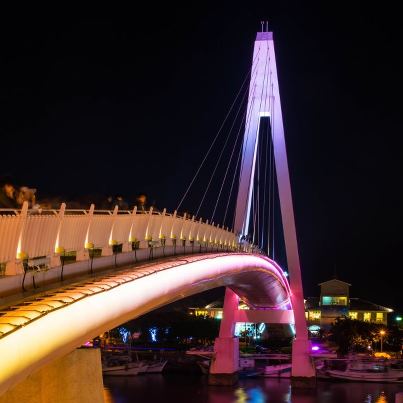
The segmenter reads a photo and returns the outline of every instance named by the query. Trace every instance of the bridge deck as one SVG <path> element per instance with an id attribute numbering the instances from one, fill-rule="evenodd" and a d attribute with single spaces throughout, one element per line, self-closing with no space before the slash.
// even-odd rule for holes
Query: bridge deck
<path id="1" fill-rule="evenodd" d="M 101 274 L 84 276 L 81 280 L 76 279 L 61 287 L 55 284 L 48 286 L 48 290 L 34 293 L 30 297 L 26 297 L 26 293 L 20 293 L 12 297 L 15 303 L 0 307 L 0 339 L 5 336 L 52 311 L 56 310 L 89 296 L 109 290 L 123 284 L 157 272 L 192 262 L 225 255 L 222 253 L 212 253 L 200 255 L 169 257 L 150 262 L 138 264 L 134 267 L 128 267 L 117 270 L 115 269 L 107 271 Z"/>
<path id="2" fill-rule="evenodd" d="M 290 292 L 286 277 L 276 263 L 263 256 L 244 253 L 211 253 L 196 255 L 184 255 L 157 261 L 149 261 L 138 266 L 111 271 L 36 295 L 9 306 L 0 313 L 0 394 L 48 363 L 67 354 L 99 334 L 155 309 L 183 298 L 217 287 L 226 286 L 234 289 L 241 298 L 257 304 L 265 303 L 264 308 L 270 310 L 286 310 L 290 308 Z"/>

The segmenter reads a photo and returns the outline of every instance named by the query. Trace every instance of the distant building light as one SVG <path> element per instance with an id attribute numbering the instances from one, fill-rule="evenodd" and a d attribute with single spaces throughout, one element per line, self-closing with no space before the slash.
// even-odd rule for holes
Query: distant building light
<path id="1" fill-rule="evenodd" d="M 358 312 L 356 312 L 350 311 L 348 315 L 350 319 L 354 320 L 358 320 Z"/>
<path id="2" fill-rule="evenodd" d="M 149 329 L 149 332 L 151 339 L 152 342 L 157 342 L 157 328 L 155 327 L 153 327 Z"/>
<path id="3" fill-rule="evenodd" d="M 319 346 L 312 346 L 311 350 L 312 348 L 312 351 L 318 351 L 319 350 Z"/>
<path id="4" fill-rule="evenodd" d="M 261 323 L 258 325 L 257 332 L 260 334 L 262 334 L 264 331 L 266 327 L 265 323 Z"/>
<path id="5" fill-rule="evenodd" d="M 394 319 L 399 322 L 402 321 L 402 317 L 400 316 L 398 316 Z"/>

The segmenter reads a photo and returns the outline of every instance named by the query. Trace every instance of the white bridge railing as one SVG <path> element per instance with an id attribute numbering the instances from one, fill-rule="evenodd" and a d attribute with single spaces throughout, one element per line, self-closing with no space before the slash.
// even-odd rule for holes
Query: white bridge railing
<path id="1" fill-rule="evenodd" d="M 111 255 L 114 247 L 119 246 L 122 252 L 130 251 L 136 248 L 144 248 L 157 246 L 188 245 L 214 245 L 223 249 L 240 250 L 249 250 L 246 244 L 240 247 L 236 235 L 227 228 L 187 216 L 177 216 L 176 211 L 172 214 L 167 214 L 165 208 L 161 213 L 152 210 L 138 212 L 135 207 L 132 211 L 119 211 L 117 205 L 113 211 L 101 210 L 95 210 L 95 206 L 91 205 L 89 210 L 66 210 L 66 204 L 62 204 L 59 210 L 46 210 L 36 213 L 29 211 L 25 202 L 21 210 L 0 210 L 0 263 L 3 267 L 3 274 L 14 274 L 21 273 L 21 262 L 25 259 L 30 259 L 48 257 L 52 267 L 60 265 L 60 256 L 71 252 L 75 253 L 77 261 L 88 259 L 88 250 L 101 249 L 104 256 Z"/>

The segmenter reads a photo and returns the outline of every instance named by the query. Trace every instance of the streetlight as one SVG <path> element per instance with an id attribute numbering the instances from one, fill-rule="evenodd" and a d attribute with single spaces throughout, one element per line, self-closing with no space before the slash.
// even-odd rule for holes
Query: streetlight
<path id="1" fill-rule="evenodd" d="M 384 330 L 380 330 L 380 336 L 381 350 L 380 349 L 381 353 L 383 350 L 383 336 L 384 336 L 386 332 Z"/>

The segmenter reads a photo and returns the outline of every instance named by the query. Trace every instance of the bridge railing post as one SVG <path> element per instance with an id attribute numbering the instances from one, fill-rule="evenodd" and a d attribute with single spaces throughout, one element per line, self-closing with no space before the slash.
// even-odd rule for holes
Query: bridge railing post
<path id="1" fill-rule="evenodd" d="M 89 240 L 89 235 L 93 217 L 94 210 L 95 208 L 94 204 L 91 204 L 88 213 L 86 213 L 86 225 L 87 229 L 86 230 L 86 234 L 84 244 L 81 249 L 76 252 L 76 260 L 79 261 L 88 260 L 90 256 L 89 255 L 87 246 L 92 245 L 90 241 Z"/>
<path id="2" fill-rule="evenodd" d="M 11 261 L 7 262 L 6 266 L 5 275 L 11 275 L 22 274 L 23 272 L 22 263 L 22 259 L 18 256 L 26 252 L 22 250 L 24 233 L 26 227 L 26 223 L 28 212 L 28 202 L 25 201 L 16 221 L 17 221 L 17 235 L 16 239 L 18 243 L 11 246 L 15 247 L 14 251 L 14 255 Z"/>

